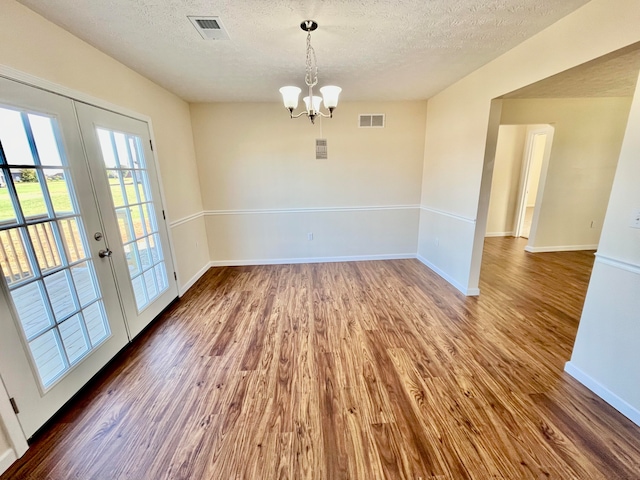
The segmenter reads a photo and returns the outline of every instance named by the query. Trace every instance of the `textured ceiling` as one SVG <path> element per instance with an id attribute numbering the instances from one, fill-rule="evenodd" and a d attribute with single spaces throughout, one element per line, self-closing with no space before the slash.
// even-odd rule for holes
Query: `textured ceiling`
<path id="1" fill-rule="evenodd" d="M 336 84 L 343 87 L 343 100 L 361 100 L 424 99 L 429 97 L 583 5 L 589 0 L 225 0 L 18 0 L 23 4 L 188 101 L 279 101 L 278 87 L 289 83 L 304 87 L 305 34 L 298 26 L 306 18 L 315 19 L 321 26 L 312 36 L 319 67 L 319 85 Z M 186 15 L 218 15 L 231 36 L 229 41 L 203 40 L 188 19 Z"/>
<path id="2" fill-rule="evenodd" d="M 568 98 L 591 97 L 628 97 L 633 96 L 640 71 L 640 44 L 599 58 L 525 87 L 503 96 L 503 98 Z"/>

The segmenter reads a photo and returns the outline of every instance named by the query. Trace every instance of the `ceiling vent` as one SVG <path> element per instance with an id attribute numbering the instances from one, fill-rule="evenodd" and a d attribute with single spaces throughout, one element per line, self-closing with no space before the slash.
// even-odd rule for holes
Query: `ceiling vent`
<path id="1" fill-rule="evenodd" d="M 214 16 L 188 16 L 188 18 L 204 39 L 211 40 L 229 40 L 229 36 L 221 22 L 220 17 Z"/>
<path id="2" fill-rule="evenodd" d="M 384 128 L 385 124 L 385 114 L 359 114 L 359 128 Z"/>

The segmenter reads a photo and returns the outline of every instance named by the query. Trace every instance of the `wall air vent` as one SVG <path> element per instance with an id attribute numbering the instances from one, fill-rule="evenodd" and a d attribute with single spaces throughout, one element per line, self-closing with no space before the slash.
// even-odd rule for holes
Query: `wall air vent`
<path id="1" fill-rule="evenodd" d="M 359 128 L 384 128 L 385 124 L 385 114 L 359 114 Z"/>
<path id="2" fill-rule="evenodd" d="M 325 139 L 316 139 L 316 159 L 327 159 L 328 157 L 327 146 L 327 140 Z"/>
<path id="3" fill-rule="evenodd" d="M 189 16 L 187 17 L 205 40 L 228 40 L 229 36 L 221 22 L 220 17 L 214 16 Z"/>

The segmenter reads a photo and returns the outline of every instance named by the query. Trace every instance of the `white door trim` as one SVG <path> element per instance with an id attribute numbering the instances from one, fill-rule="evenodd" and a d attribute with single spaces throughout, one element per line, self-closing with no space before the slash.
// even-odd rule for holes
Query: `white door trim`
<path id="1" fill-rule="evenodd" d="M 540 207 L 542 200 L 548 167 L 549 160 L 554 133 L 554 127 L 550 125 L 538 128 L 530 128 L 527 132 L 527 138 L 523 155 L 519 192 L 518 205 L 516 218 L 516 222 L 514 226 L 514 237 L 520 237 L 522 230 L 522 225 L 526 210 L 526 192 L 530 177 L 531 162 L 535 136 L 541 134 L 546 134 L 546 139 L 545 148 L 534 210 L 534 214 L 528 241 L 528 246 L 530 246 L 535 238 L 536 233 Z"/>
<path id="2" fill-rule="evenodd" d="M 27 451 L 28 447 L 27 440 L 21 427 L 17 417 L 13 410 L 10 402 L 8 393 L 1 378 L 0 379 L 0 419 L 8 436 L 9 443 L 13 450 L 16 458 L 20 458 Z M 2 474 L 2 470 L 0 467 L 0 474 Z"/>

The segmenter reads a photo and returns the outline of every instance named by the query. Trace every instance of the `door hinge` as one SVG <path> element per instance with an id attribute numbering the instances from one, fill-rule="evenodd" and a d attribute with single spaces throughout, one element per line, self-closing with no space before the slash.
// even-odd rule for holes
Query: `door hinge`
<path id="1" fill-rule="evenodd" d="M 151 150 L 153 151 L 153 147 L 152 140 L 149 140 Z"/>
<path id="2" fill-rule="evenodd" d="M 177 282 L 177 274 L 178 273 L 174 272 L 174 278 Z"/>
<path id="3" fill-rule="evenodd" d="M 20 414 L 19 409 L 15 400 L 12 396 L 10 399 L 9 398 L 12 407 L 15 414 Z"/>
<path id="4" fill-rule="evenodd" d="M 163 219 L 166 220 L 165 211 L 163 210 L 162 209 Z"/>

